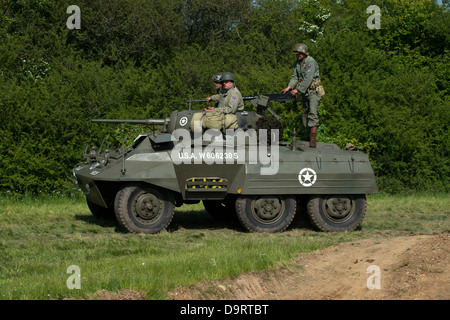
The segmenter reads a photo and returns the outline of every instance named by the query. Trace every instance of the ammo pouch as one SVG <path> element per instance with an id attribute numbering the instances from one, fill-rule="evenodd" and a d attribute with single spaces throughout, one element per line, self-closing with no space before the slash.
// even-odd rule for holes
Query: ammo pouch
<path id="1" fill-rule="evenodd" d="M 312 91 L 315 90 L 317 94 L 321 97 L 325 95 L 325 91 L 323 85 L 322 87 L 320 79 L 317 79 L 313 81 L 308 89 L 308 91 Z"/>
<path id="2" fill-rule="evenodd" d="M 325 91 L 323 86 L 321 85 L 317 87 L 316 90 L 317 94 L 321 97 L 325 95 Z"/>
<path id="3" fill-rule="evenodd" d="M 311 91 L 316 91 L 317 94 L 321 97 L 325 95 L 325 91 L 323 85 L 322 87 L 320 79 L 317 79 L 313 81 L 309 87 L 306 92 L 308 93 Z M 302 82 L 302 80 L 301 80 L 296 84 L 295 88 L 297 88 Z"/>

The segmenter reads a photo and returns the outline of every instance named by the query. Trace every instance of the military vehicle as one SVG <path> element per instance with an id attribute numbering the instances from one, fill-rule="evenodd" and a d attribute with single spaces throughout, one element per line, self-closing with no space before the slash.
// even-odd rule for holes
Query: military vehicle
<path id="1" fill-rule="evenodd" d="M 276 127 L 271 127 L 265 141 L 258 121 L 268 117 L 261 115 L 270 100 L 283 101 L 289 95 L 263 95 L 248 98 L 258 111 L 237 112 L 238 129 L 231 132 L 201 132 L 197 134 L 189 127 L 193 115 L 201 110 L 173 111 L 169 118 L 140 120 L 92 120 L 98 122 L 122 122 L 152 125 L 153 130 L 139 135 L 131 146 L 125 147 L 125 140 L 117 150 L 99 148 L 85 149 L 84 154 L 85 161 L 72 169 L 76 185 L 83 190 L 92 214 L 97 217 L 115 217 L 120 225 L 129 232 L 155 234 L 168 227 L 174 215 L 175 207 L 202 201 L 206 210 L 213 215 L 221 215 L 225 218 L 236 215 L 243 226 L 250 232 L 282 232 L 291 224 L 299 207 L 303 205 L 312 224 L 319 231 L 331 232 L 352 231 L 360 225 L 366 212 L 366 194 L 377 193 L 377 188 L 373 171 L 367 155 L 360 151 L 345 151 L 334 144 L 318 143 L 316 148 L 311 148 L 308 141 L 298 141 L 294 133 L 291 142 L 278 142 Z M 157 133 L 154 126 L 160 127 Z"/>

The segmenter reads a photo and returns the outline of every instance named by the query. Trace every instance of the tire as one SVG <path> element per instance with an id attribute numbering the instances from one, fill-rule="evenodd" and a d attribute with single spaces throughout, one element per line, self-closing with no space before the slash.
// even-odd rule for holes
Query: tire
<path id="1" fill-rule="evenodd" d="M 156 234 L 165 229 L 170 223 L 174 215 L 175 205 L 174 197 L 171 192 L 151 187 L 136 185 L 124 186 L 116 195 L 114 207 L 117 220 L 120 225 L 129 232 L 136 233 Z"/>
<path id="2" fill-rule="evenodd" d="M 312 225 L 318 230 L 326 232 L 339 232 L 352 231 L 359 227 L 365 215 L 367 205 L 365 195 L 322 195 L 311 197 L 307 204 L 307 212 Z"/>
<path id="3" fill-rule="evenodd" d="M 250 232 L 261 232 L 274 233 L 284 231 L 291 223 L 294 218 L 296 211 L 296 202 L 295 197 L 287 196 L 249 196 L 247 197 L 241 197 L 236 200 L 236 214 L 241 224 Z"/>
<path id="4" fill-rule="evenodd" d="M 103 220 L 113 220 L 115 216 L 115 214 L 113 206 L 106 208 L 93 203 L 87 199 L 87 204 L 91 212 L 95 218 Z"/>

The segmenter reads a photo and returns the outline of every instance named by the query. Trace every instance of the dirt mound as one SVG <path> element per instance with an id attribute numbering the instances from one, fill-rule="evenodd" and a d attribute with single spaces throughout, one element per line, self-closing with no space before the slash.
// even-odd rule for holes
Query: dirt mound
<path id="1" fill-rule="evenodd" d="M 232 279 L 199 283 L 193 286 L 179 288 L 167 294 L 171 299 L 178 300 L 200 299 L 213 300 L 219 299 L 268 300 L 317 300 L 354 299 L 362 300 L 385 299 L 433 299 L 446 300 L 450 299 L 450 246 L 449 241 L 450 233 L 446 232 L 441 234 L 404 236 L 394 238 L 370 239 L 346 243 L 313 252 L 301 254 L 290 262 L 274 270 L 244 274 Z"/>

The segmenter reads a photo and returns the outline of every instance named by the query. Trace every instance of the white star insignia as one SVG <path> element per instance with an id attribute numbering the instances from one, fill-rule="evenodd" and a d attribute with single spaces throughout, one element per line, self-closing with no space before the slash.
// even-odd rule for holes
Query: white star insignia
<path id="1" fill-rule="evenodd" d="M 311 182 L 311 177 L 313 177 L 313 174 L 312 176 L 308 170 L 303 176 L 305 182 L 307 181 Z"/>
<path id="2" fill-rule="evenodd" d="M 304 169 L 300 170 L 298 177 L 298 179 L 301 185 L 305 187 L 310 187 L 315 183 L 317 179 L 317 175 L 315 171 L 313 169 L 309 168 L 302 168 Z"/>

